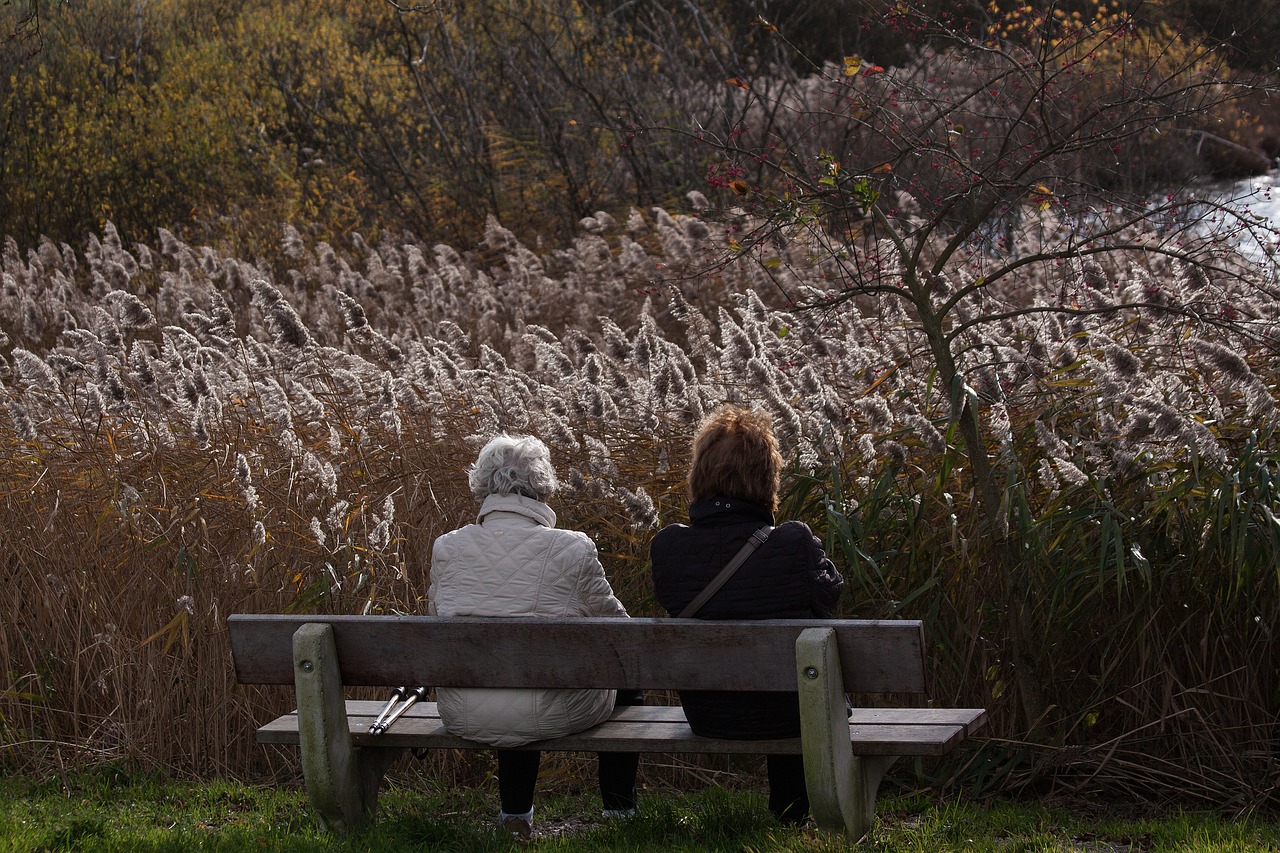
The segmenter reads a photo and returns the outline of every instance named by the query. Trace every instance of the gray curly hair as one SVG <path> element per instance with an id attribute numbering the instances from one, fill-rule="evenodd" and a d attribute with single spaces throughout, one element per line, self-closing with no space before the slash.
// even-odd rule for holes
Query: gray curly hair
<path id="1" fill-rule="evenodd" d="M 515 436 L 500 434 L 491 439 L 482 449 L 469 472 L 469 485 L 474 495 L 481 500 L 492 495 L 521 495 L 545 502 L 557 489 L 559 483 L 550 461 L 550 451 L 541 440 L 533 436 Z"/>

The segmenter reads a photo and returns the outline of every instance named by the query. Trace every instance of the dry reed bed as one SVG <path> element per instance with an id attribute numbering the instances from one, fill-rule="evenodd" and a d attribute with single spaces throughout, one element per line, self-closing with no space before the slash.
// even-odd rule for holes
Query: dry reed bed
<path id="1" fill-rule="evenodd" d="M 0 764 L 32 771 L 126 756 L 179 772 L 245 774 L 281 766 L 251 742 L 252 727 L 289 702 L 281 692 L 246 691 L 234 685 L 222 628 L 227 613 L 248 611 L 421 612 L 432 539 L 472 517 L 463 474 L 479 440 L 497 430 L 535 432 L 551 444 L 569 490 L 556 501 L 562 522 L 593 532 L 618 593 L 635 615 L 655 614 L 644 562 L 649 531 L 682 515 L 681 480 L 690 425 L 721 400 L 751 401 L 773 412 L 791 459 L 788 506 L 823 532 L 849 581 L 846 614 L 926 617 L 933 640 L 935 696 L 993 709 L 993 742 L 966 761 L 920 772 L 985 788 L 1064 785 L 1248 806 L 1276 805 L 1278 533 L 1275 344 L 1280 338 L 1275 283 L 1259 271 L 1252 287 L 1119 257 L 1066 265 L 973 294 L 961 318 L 994 318 L 962 333 L 962 367 L 994 441 L 989 453 L 1011 475 L 1003 521 L 1024 539 L 1038 635 L 1036 667 L 1050 699 L 1042 717 L 1030 720 L 1016 697 L 1019 669 L 1008 648 L 1006 582 L 986 569 L 991 541 L 972 520 L 973 492 L 948 422 L 948 390 L 936 388 L 911 317 L 887 304 L 847 302 L 819 314 L 790 311 L 786 300 L 823 294 L 832 271 L 799 243 L 777 249 L 786 264 L 719 263 L 728 226 L 651 209 L 620 223 L 599 213 L 569 248 L 539 257 L 494 221 L 474 252 L 387 238 L 374 247 L 352 234 L 350 251 L 306 243 L 287 226 L 279 257 L 255 265 L 160 233 L 159 249 L 124 245 L 111 226 L 82 252 L 47 242 L 28 249 L 5 243 L 0 304 L 4 410 L 0 416 L 3 572 Z M 1104 305 L 1137 291 L 1147 308 L 1064 317 L 1007 310 L 1037 304 Z M 1238 312 L 1231 325 L 1191 321 L 1169 305 Z"/>

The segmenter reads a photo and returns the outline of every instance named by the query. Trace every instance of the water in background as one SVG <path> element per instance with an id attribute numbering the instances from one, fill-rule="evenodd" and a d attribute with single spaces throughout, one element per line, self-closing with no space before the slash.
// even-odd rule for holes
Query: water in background
<path id="1" fill-rule="evenodd" d="M 1216 190 L 1220 198 L 1236 209 L 1252 213 L 1261 226 L 1241 235 L 1241 248 L 1244 253 L 1272 271 L 1280 271 L 1280 235 L 1276 235 L 1280 227 L 1280 169 L 1275 169 L 1267 174 L 1224 185 Z"/>

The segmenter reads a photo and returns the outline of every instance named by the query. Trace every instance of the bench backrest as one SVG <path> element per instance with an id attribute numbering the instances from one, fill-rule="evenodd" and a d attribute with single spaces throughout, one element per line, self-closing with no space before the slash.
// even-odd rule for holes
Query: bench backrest
<path id="1" fill-rule="evenodd" d="M 590 687 L 780 691 L 797 689 L 795 639 L 804 628 L 821 627 L 835 630 L 846 691 L 860 693 L 926 693 L 922 626 L 919 620 L 826 620 L 713 621 L 689 619 L 410 617 L 379 616 L 231 615 L 228 624 L 238 682 L 246 684 L 294 684 L 292 635 L 305 622 L 326 623 L 333 627 L 343 685 L 379 686 Z"/>

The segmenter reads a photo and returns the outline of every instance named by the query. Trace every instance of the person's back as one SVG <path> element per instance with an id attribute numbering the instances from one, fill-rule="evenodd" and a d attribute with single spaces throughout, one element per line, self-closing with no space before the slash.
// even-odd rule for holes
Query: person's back
<path id="1" fill-rule="evenodd" d="M 672 524 L 657 533 L 650 546 L 655 566 L 653 577 L 657 601 L 674 616 L 695 598 L 761 526 L 772 526 L 769 536 L 739 568 L 728 583 L 698 611 L 699 619 L 760 619 L 805 618 L 830 615 L 838 599 L 841 581 L 818 541 L 804 522 L 786 521 L 773 528 L 774 516 L 768 508 L 743 500 L 715 496 L 689 505 L 689 524 Z"/>
<path id="2" fill-rule="evenodd" d="M 843 582 L 806 524 L 790 520 L 772 529 L 767 540 L 745 561 L 726 584 L 698 610 L 695 618 L 712 620 L 809 618 L 830 616 L 837 602 Z M 678 615 L 690 604 L 761 526 L 772 526 L 773 514 L 767 509 L 751 502 L 718 496 L 693 503 L 689 508 L 690 524 L 671 524 L 656 535 L 650 549 L 655 598 L 670 616 Z M 796 693 L 752 693 L 717 691 L 680 691 L 680 700 L 692 730 L 703 737 L 758 739 L 799 736 L 799 707 Z"/>
<path id="3" fill-rule="evenodd" d="M 651 544 L 651 568 L 657 600 L 670 615 L 707 619 L 764 619 L 825 617 L 833 613 L 844 582 L 807 526 L 794 520 L 773 527 L 782 462 L 768 416 L 746 409 L 725 406 L 702 422 L 695 437 L 688 483 L 690 524 L 671 524 L 658 533 Z M 742 739 L 790 738 L 801 735 L 798 694 L 683 690 L 679 695 L 692 731 L 704 737 Z M 803 822 L 809 807 L 800 755 L 768 755 L 766 759 L 770 785 L 770 810 L 786 823 Z M 685 611 L 741 551 L 744 559 L 725 583 L 693 613 Z M 757 531 L 768 536 L 752 551 L 742 549 Z"/>
<path id="4" fill-rule="evenodd" d="M 521 495 L 487 496 L 476 522 L 439 537 L 433 549 L 429 612 L 445 616 L 626 616 L 626 611 L 611 590 L 599 566 L 595 546 L 584 533 L 554 528 L 555 514 L 545 503 Z M 610 716 L 616 696 L 614 690 L 536 690 L 437 688 L 437 701 L 446 729 L 457 735 L 501 747 L 517 746 L 536 740 L 562 736 L 594 725 Z"/>
<path id="5" fill-rule="evenodd" d="M 612 592 L 593 541 L 581 532 L 555 529 L 556 516 L 546 502 L 559 487 L 547 446 L 534 436 L 495 435 L 481 450 L 467 477 L 472 493 L 483 502 L 477 521 L 439 537 L 433 545 L 428 612 L 440 616 L 527 616 L 531 618 L 566 616 L 628 616 L 624 607 Z M 620 696 L 611 689 L 497 689 L 457 688 L 446 685 L 436 687 L 438 709 L 447 732 L 496 747 L 500 799 L 499 826 L 519 839 L 528 839 L 532 833 L 533 802 L 541 752 L 511 748 L 580 731 L 607 720 L 616 704 L 640 704 L 644 698 L 631 690 Z M 603 752 L 598 754 L 600 794 L 606 817 L 635 814 L 638 753 Z"/>

